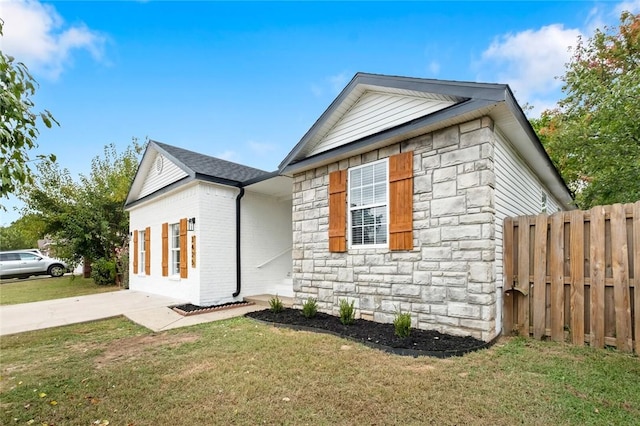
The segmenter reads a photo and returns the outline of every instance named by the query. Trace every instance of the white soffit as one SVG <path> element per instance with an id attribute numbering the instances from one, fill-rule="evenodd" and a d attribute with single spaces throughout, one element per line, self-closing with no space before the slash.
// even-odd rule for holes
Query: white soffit
<path id="1" fill-rule="evenodd" d="M 428 115 L 457 103 L 461 100 L 453 97 L 399 89 L 375 90 L 364 85 L 360 85 L 350 93 L 348 97 L 336 110 L 307 146 L 303 155 L 307 157 L 326 151 L 365 137 Z"/>

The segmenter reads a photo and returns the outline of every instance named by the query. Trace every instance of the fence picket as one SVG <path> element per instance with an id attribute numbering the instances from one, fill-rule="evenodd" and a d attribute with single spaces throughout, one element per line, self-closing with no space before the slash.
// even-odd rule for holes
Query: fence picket
<path id="1" fill-rule="evenodd" d="M 634 267 L 634 297 L 635 319 L 635 350 L 636 354 L 640 354 L 640 200 L 633 205 L 633 215 L 632 219 L 633 231 L 633 247 L 634 249 L 632 259 Z"/>
<path id="2" fill-rule="evenodd" d="M 514 256 L 513 248 L 514 243 L 513 238 L 514 226 L 513 219 L 507 217 L 503 223 L 503 280 L 504 284 L 503 293 L 503 330 L 507 333 L 513 332 L 514 324 L 514 302 L 515 296 L 512 290 L 514 278 L 514 264 L 513 266 Z"/>
<path id="3" fill-rule="evenodd" d="M 590 277 L 590 346 L 600 348 L 604 347 L 605 327 L 604 294 L 605 292 L 605 225 L 605 211 L 600 205 L 591 209 L 590 214 L 590 256 L 591 260 Z"/>
<path id="4" fill-rule="evenodd" d="M 530 287 L 529 276 L 529 249 L 530 242 L 529 231 L 530 233 L 528 216 L 519 217 L 518 224 L 518 279 L 516 287 L 522 294 L 513 293 L 513 297 L 517 297 L 518 329 L 519 335 L 529 335 L 530 331 L 529 292 Z"/>
<path id="5" fill-rule="evenodd" d="M 555 341 L 564 341 L 564 241 L 564 217 L 563 213 L 556 213 L 551 218 L 550 255 L 551 295 L 551 309 L 550 313 L 551 319 L 551 338 Z"/>
<path id="6" fill-rule="evenodd" d="M 579 210 L 575 210 L 570 213 L 570 279 L 571 285 L 570 289 L 571 331 L 572 343 L 578 345 L 584 344 L 584 237 L 583 212 Z"/>
<path id="7" fill-rule="evenodd" d="M 616 345 L 619 350 L 629 352 L 632 350 L 631 339 L 631 319 L 629 289 L 628 264 L 628 250 L 626 230 L 626 218 L 622 204 L 614 204 L 611 213 L 611 233 L 612 255 L 612 266 L 614 286 L 614 299 L 616 318 Z"/>
<path id="8" fill-rule="evenodd" d="M 535 234 L 534 248 L 535 252 L 534 261 L 533 310 L 533 330 L 534 338 L 540 339 L 545 335 L 546 327 L 546 263 L 547 241 L 547 215 L 538 215 L 535 221 Z"/>

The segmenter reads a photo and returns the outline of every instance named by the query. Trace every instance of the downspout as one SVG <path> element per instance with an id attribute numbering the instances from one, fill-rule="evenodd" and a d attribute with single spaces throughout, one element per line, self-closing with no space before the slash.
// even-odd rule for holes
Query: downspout
<path id="1" fill-rule="evenodd" d="M 231 297 L 236 297 L 240 294 L 241 290 L 241 209 L 240 211 L 241 203 L 241 199 L 244 195 L 244 188 L 240 186 L 239 190 L 240 190 L 236 198 L 236 290 Z"/>

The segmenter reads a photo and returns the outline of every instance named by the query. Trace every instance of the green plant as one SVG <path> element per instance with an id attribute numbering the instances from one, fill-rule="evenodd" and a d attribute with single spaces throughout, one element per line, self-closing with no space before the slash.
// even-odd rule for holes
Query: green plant
<path id="1" fill-rule="evenodd" d="M 405 338 L 409 336 L 411 332 L 411 318 L 410 314 L 406 312 L 402 314 L 401 310 L 398 310 L 395 315 L 394 321 L 393 322 L 395 331 L 395 335 L 401 338 Z"/>
<path id="2" fill-rule="evenodd" d="M 354 302 L 349 303 L 346 299 L 341 299 L 339 303 L 340 303 L 339 307 L 340 315 L 340 321 L 345 325 L 349 325 L 353 323 L 355 319 L 355 313 Z"/>
<path id="3" fill-rule="evenodd" d="M 116 278 L 116 266 L 115 261 L 110 260 L 102 258 L 97 260 L 92 263 L 91 277 L 97 285 L 114 285 Z"/>
<path id="4" fill-rule="evenodd" d="M 284 306 L 282 302 L 277 295 L 276 295 L 269 300 L 270 310 L 274 313 L 279 313 L 283 311 L 284 310 Z"/>
<path id="5" fill-rule="evenodd" d="M 312 298 L 308 298 L 306 302 L 303 304 L 302 311 L 303 315 L 307 318 L 312 318 L 316 315 L 317 311 L 317 304 L 316 299 Z"/>

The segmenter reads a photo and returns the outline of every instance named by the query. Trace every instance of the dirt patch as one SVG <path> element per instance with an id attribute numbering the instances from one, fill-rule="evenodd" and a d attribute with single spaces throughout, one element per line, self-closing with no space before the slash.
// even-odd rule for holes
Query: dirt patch
<path id="1" fill-rule="evenodd" d="M 159 334 L 137 336 L 116 340 L 106 347 L 105 351 L 95 359 L 96 368 L 100 368 L 105 365 L 124 360 L 128 361 L 138 359 L 142 354 L 151 349 L 163 346 L 174 348 L 186 343 L 196 342 L 200 336 L 193 334 L 172 335 L 163 333 Z"/>
<path id="2" fill-rule="evenodd" d="M 442 357 L 455 356 L 486 347 L 490 344 L 469 336 L 462 337 L 444 334 L 434 330 L 428 330 L 412 329 L 410 337 L 400 338 L 395 335 L 394 326 L 361 319 L 356 320 L 353 324 L 346 326 L 341 323 L 338 317 L 318 312 L 314 318 L 305 318 L 299 309 L 288 308 L 277 314 L 269 310 L 258 311 L 249 313 L 244 316 L 262 321 L 302 330 L 326 332 L 348 338 L 392 353 L 415 356 L 424 355 Z"/>

